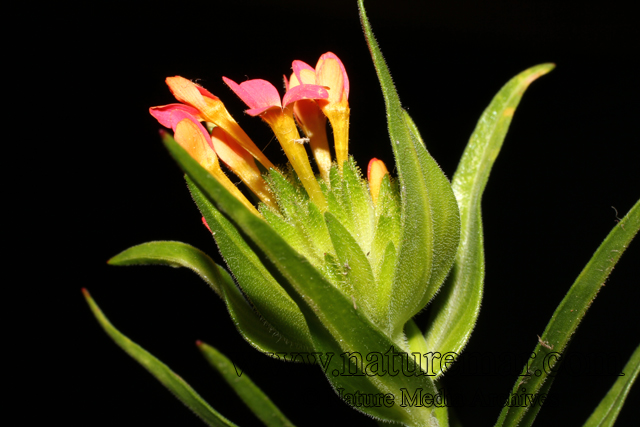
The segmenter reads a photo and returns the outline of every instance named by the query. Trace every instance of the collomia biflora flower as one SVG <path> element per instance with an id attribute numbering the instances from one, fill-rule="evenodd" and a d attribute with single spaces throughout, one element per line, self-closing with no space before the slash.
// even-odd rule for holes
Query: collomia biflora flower
<path id="1" fill-rule="evenodd" d="M 276 168 L 234 120 L 218 97 L 184 77 L 170 77 L 165 81 L 179 103 L 149 109 L 162 125 L 173 129 L 175 141 L 205 170 L 185 165 L 191 191 L 230 271 L 251 308 L 261 334 L 239 325 L 240 332 L 256 348 L 268 354 L 285 352 L 316 354 L 330 379 L 341 396 L 362 396 L 363 401 L 349 402 L 363 411 L 385 419 L 401 421 L 429 420 L 430 407 L 402 408 L 399 402 L 385 405 L 380 396 L 400 398 L 403 388 L 413 395 L 416 389 L 436 391 L 419 356 L 406 356 L 413 351 L 405 334 L 406 323 L 431 300 L 451 267 L 458 242 L 458 209 L 449 183 L 428 154 L 413 125 L 405 126 L 406 138 L 393 141 L 396 154 L 411 150 L 411 155 L 402 155 L 397 167 L 401 173 L 408 169 L 417 180 L 393 179 L 382 161 L 374 158 L 369 162 L 366 181 L 353 158 L 348 156 L 349 103 L 349 80 L 344 66 L 335 53 L 322 54 L 315 67 L 294 60 L 283 99 L 271 83 L 257 79 L 237 83 L 223 76 L 224 82 L 248 105 L 247 115 L 261 118 L 270 126 L 289 160 L 289 166 Z M 221 170 L 221 162 L 260 200 L 255 207 Z M 332 128 L 336 159 L 332 162 L 327 133 L 327 118 Z M 307 153 L 307 144 L 314 160 L 317 176 Z M 269 232 L 260 237 L 256 225 Z M 244 210 L 241 220 L 234 214 Z M 353 355 L 343 360 L 341 354 Z"/>

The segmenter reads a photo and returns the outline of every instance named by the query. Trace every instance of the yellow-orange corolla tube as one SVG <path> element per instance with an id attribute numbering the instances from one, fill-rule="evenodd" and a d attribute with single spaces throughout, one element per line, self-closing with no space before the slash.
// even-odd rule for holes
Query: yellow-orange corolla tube
<path id="1" fill-rule="evenodd" d="M 284 99 L 284 108 L 282 104 L 278 90 L 270 83 L 261 79 L 248 80 L 239 84 L 230 79 L 223 77 L 224 82 L 245 102 L 249 108 L 246 113 L 253 116 L 259 116 L 270 126 L 280 143 L 289 161 L 293 167 L 312 201 L 323 211 L 327 208 L 326 201 L 311 167 L 306 150 L 295 123 L 292 110 L 289 104 L 301 99 L 313 99 L 327 96 L 326 90 L 316 85 L 300 85 L 293 91 L 288 92 Z"/>
<path id="2" fill-rule="evenodd" d="M 176 99 L 183 103 L 193 107 L 198 110 L 201 119 L 213 123 L 222 128 L 230 135 L 246 150 L 268 170 L 275 167 L 258 148 L 244 131 L 231 116 L 220 99 L 209 92 L 205 89 L 197 85 L 189 80 L 179 76 L 166 78 L 166 82 Z"/>
<path id="3" fill-rule="evenodd" d="M 298 175 L 310 198 L 318 207 L 322 211 L 326 210 L 326 201 L 314 174 L 309 161 L 306 150 L 298 132 L 291 109 L 287 107 L 282 110 L 274 108 L 266 111 L 261 115 L 262 119 L 269 124 L 280 143 L 289 161 Z"/>
<path id="4" fill-rule="evenodd" d="M 181 147 L 206 170 L 218 179 L 220 183 L 252 212 L 257 215 L 261 216 L 257 210 L 228 178 L 221 169 L 210 135 L 195 115 L 198 111 L 192 107 L 181 104 L 175 104 L 166 106 L 150 108 L 150 112 L 161 124 L 174 130 L 174 138 Z"/>
<path id="5" fill-rule="evenodd" d="M 220 127 L 215 127 L 211 133 L 211 139 L 214 149 L 220 160 L 242 180 L 261 201 L 273 209 L 278 210 L 277 204 L 252 156 L 242 147 L 224 130 Z"/>
<path id="6" fill-rule="evenodd" d="M 348 102 L 349 88 L 349 81 L 344 66 L 340 60 L 335 54 L 328 52 L 321 56 L 315 68 L 316 78 L 316 84 L 327 88 L 329 94 L 328 98 L 317 101 L 322 111 L 328 118 L 333 129 L 337 163 L 341 171 L 344 163 L 348 157 L 348 145 L 349 123 L 350 111 Z"/>
<path id="7" fill-rule="evenodd" d="M 321 110 L 315 100 L 311 99 L 301 99 L 293 103 L 293 109 L 294 115 L 298 124 L 308 140 L 320 173 L 325 182 L 329 183 L 329 176 L 332 162 L 331 157 L 326 130 L 326 124 L 327 118 Z M 288 92 L 301 85 L 306 84 L 315 84 L 315 70 L 307 64 L 301 61 L 295 60 L 292 65 L 294 71 L 289 80 L 284 76 L 286 90 Z"/>
<path id="8" fill-rule="evenodd" d="M 193 158 L 219 181 L 225 188 L 248 208 L 252 212 L 258 216 L 262 216 L 253 205 L 228 178 L 221 169 L 219 163 L 218 158 L 213 148 L 207 132 L 197 120 L 186 118 L 176 124 L 174 134 L 174 138 Z"/>

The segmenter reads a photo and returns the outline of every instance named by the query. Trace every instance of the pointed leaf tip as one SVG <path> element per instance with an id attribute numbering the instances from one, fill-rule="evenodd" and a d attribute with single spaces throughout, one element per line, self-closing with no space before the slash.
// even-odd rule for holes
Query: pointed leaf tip
<path id="1" fill-rule="evenodd" d="M 88 304 L 96 319 L 105 332 L 112 338 L 117 345 L 149 372 L 164 386 L 170 391 L 208 425 L 218 427 L 237 427 L 234 423 L 228 420 L 214 409 L 205 401 L 178 375 L 158 359 L 130 339 L 113 326 L 84 288 L 83 290 Z"/>
<path id="2" fill-rule="evenodd" d="M 461 222 L 461 238 L 454 265 L 444 285 L 432 303 L 428 330 L 425 335 L 427 348 L 436 350 L 444 354 L 448 352 L 459 354 L 466 345 L 477 321 L 482 300 L 485 270 L 481 201 L 492 167 L 498 156 L 514 114 L 524 93 L 532 82 L 552 70 L 555 64 L 539 64 L 520 73 L 507 82 L 494 97 L 480 119 L 476 128 L 471 137 L 452 180 L 452 186 L 459 205 Z"/>

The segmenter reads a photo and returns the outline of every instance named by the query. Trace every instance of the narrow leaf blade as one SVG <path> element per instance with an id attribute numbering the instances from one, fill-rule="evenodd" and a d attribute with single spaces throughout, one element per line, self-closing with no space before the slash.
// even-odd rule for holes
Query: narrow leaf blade
<path id="1" fill-rule="evenodd" d="M 171 241 L 157 241 L 146 243 L 129 248 L 109 260 L 109 264 L 118 266 L 135 265 L 165 265 L 173 267 L 185 267 L 190 269 L 200 276 L 222 299 L 225 303 L 233 321 L 240 333 L 251 346 L 264 353 L 272 354 L 293 349 L 292 345 L 284 341 L 265 325 L 265 321 L 258 316 L 237 287 L 228 272 L 223 268 L 215 263 L 207 254 L 192 246 L 181 242 Z"/>
<path id="2" fill-rule="evenodd" d="M 272 427 L 292 427 L 294 426 L 271 400 L 249 377 L 246 372 L 240 371 L 238 367 L 223 354 L 213 347 L 204 343 L 199 342 L 198 347 L 206 359 L 210 363 L 255 415 L 267 426 Z"/>
<path id="3" fill-rule="evenodd" d="M 459 239 L 459 218 L 455 198 L 447 179 L 427 151 L 414 124 L 402 108 L 389 71 L 373 33 L 364 9 L 363 0 L 359 0 L 360 19 L 381 86 L 386 107 L 389 132 L 400 183 L 402 226 L 401 244 L 398 248 L 398 258 L 390 308 L 391 312 L 389 330 L 391 336 L 396 337 L 401 334 L 405 323 L 424 306 L 437 290 L 453 262 Z"/>
<path id="4" fill-rule="evenodd" d="M 192 181 L 187 176 L 187 184 L 194 200 L 209 225 L 222 255 L 241 288 L 257 311 L 279 335 L 272 337 L 276 340 L 284 338 L 290 345 L 290 351 L 294 347 L 303 351 L 309 351 L 313 347 L 309 331 L 304 318 L 299 308 L 265 267 L 257 255 L 247 244 L 233 224 L 218 211 Z"/>
<path id="5" fill-rule="evenodd" d="M 620 376 L 584 425 L 584 427 L 609 427 L 613 426 L 632 386 L 640 372 L 640 346 L 638 346 L 623 369 L 624 376 Z"/>
<path id="6" fill-rule="evenodd" d="M 112 258 L 107 262 L 111 265 L 121 266 L 136 265 L 164 265 L 172 267 L 184 267 L 188 268 L 197 274 L 221 297 L 223 296 L 223 284 L 218 267 L 208 255 L 193 246 L 181 242 L 173 241 L 154 241 L 134 246 L 125 250 Z"/>
<path id="7" fill-rule="evenodd" d="M 598 248 L 567 293 L 554 313 L 534 351 L 537 356 L 529 365 L 525 365 L 521 375 L 523 379 L 518 381 L 512 390 L 512 395 L 522 396 L 520 386 L 526 378 L 526 394 L 532 394 L 539 393 L 550 373 L 554 374 L 559 360 L 569 341 L 601 287 L 640 228 L 640 199 L 617 225 L 612 230 Z M 510 427 L 521 426 L 526 427 L 532 424 L 535 417 L 524 417 L 530 406 L 521 407 L 504 407 L 495 426 Z M 557 353 L 557 357 L 541 357 L 541 355 L 553 352 Z M 542 372 L 540 376 L 530 374 L 538 371 Z"/>
<path id="8" fill-rule="evenodd" d="M 482 115 L 470 139 L 453 178 L 452 185 L 460 211 L 461 237 L 453 268 L 440 292 L 433 302 L 426 338 L 428 348 L 442 353 L 451 352 L 460 353 L 468 341 L 478 316 L 483 293 L 483 285 L 485 270 L 484 262 L 483 231 L 481 213 L 481 199 L 492 167 L 499 153 L 515 110 L 528 86 L 537 78 L 553 70 L 553 64 L 542 64 L 524 71 L 513 78 L 498 92 Z"/>
<path id="9" fill-rule="evenodd" d="M 141 347 L 119 332 L 109 321 L 87 291 L 83 289 L 84 295 L 94 315 L 107 334 L 127 353 L 145 368 L 180 400 L 205 422 L 210 426 L 235 426 L 235 424 L 228 420 L 216 411 L 195 392 L 182 378 L 177 375 L 167 366 Z"/>

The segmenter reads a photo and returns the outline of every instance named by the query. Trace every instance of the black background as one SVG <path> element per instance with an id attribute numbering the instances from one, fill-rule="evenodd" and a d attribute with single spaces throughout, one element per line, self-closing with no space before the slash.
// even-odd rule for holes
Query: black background
<path id="1" fill-rule="evenodd" d="M 26 50 L 33 99 L 44 109 L 29 117 L 42 145 L 40 151 L 22 151 L 44 162 L 45 182 L 39 191 L 41 203 L 26 202 L 25 217 L 31 218 L 37 256 L 45 260 L 21 271 L 35 282 L 27 287 L 32 299 L 46 303 L 38 324 L 23 336 L 26 357 L 36 356 L 24 384 L 41 405 L 22 415 L 62 421 L 67 425 L 202 425 L 200 421 L 112 342 L 97 325 L 82 298 L 80 289 L 86 286 L 116 327 L 173 368 L 219 411 L 242 426 L 259 423 L 200 356 L 194 344 L 197 339 L 213 344 L 242 367 L 297 425 L 374 424 L 339 401 L 317 367 L 283 364 L 256 353 L 237 333 L 221 301 L 192 272 L 158 267 L 110 268 L 105 260 L 130 246 L 152 240 L 184 240 L 213 255 L 217 252 L 185 187 L 180 171 L 161 145 L 149 107 L 174 102 L 163 78 L 177 74 L 195 80 L 223 99 L 232 114 L 261 148 L 273 138 L 266 125 L 241 113 L 245 107 L 222 82 L 223 75 L 232 79 L 263 78 L 278 86 L 295 58 L 313 65 L 321 54 L 331 50 L 344 61 L 351 83 L 350 151 L 363 168 L 373 155 L 393 164 L 386 128 L 383 100 L 359 23 L 355 1 L 277 2 L 136 3 L 124 8 L 106 4 L 78 7 L 58 5 L 35 27 L 41 43 Z M 608 231 L 616 224 L 615 206 L 621 217 L 639 197 L 637 71 L 638 36 L 630 9 L 579 2 L 444 2 L 398 1 L 367 1 L 369 16 L 402 100 L 422 132 L 431 153 L 449 178 L 483 109 L 504 83 L 518 72 L 541 62 L 555 62 L 558 68 L 531 85 L 519 107 L 483 199 L 486 251 L 485 297 L 478 324 L 465 352 L 529 353 L 561 299 Z M 576 352 L 601 355 L 603 366 L 612 358 L 627 361 L 640 337 L 638 277 L 639 244 L 630 247 L 594 303 L 569 348 Z M 538 425 L 581 425 L 616 378 L 598 376 L 602 366 L 586 366 L 583 376 L 558 377 L 539 416 Z M 515 376 L 453 377 L 445 385 L 464 393 L 508 393 Z M 494 425 L 500 408 L 458 408 L 464 426 Z M 639 416 L 640 393 L 636 384 L 618 423 L 628 425 Z M 277 163 L 285 160 L 274 140 L 264 152 Z"/>

